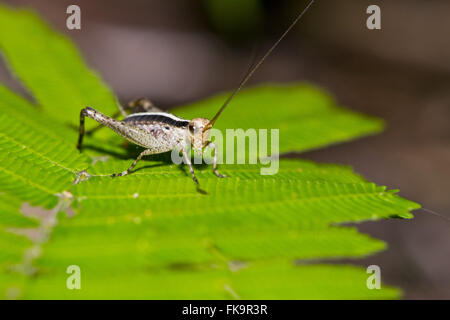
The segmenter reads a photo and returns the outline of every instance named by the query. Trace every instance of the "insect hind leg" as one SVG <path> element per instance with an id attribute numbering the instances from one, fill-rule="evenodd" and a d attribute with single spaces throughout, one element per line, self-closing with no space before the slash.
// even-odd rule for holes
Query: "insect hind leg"
<path id="1" fill-rule="evenodd" d="M 139 98 L 139 99 L 129 102 L 127 107 L 132 113 L 145 112 L 165 112 L 165 111 L 155 106 L 149 99 L 145 98 Z"/>
<path id="2" fill-rule="evenodd" d="M 82 145 L 83 139 L 85 132 L 85 118 L 87 115 L 87 108 L 85 108 L 81 110 L 80 115 L 80 121 L 79 132 L 79 136 L 77 146 L 77 148 L 81 153 L 82 149 Z"/>
<path id="3" fill-rule="evenodd" d="M 139 99 L 129 102 L 126 106 L 122 106 L 119 102 L 118 105 L 119 110 L 110 117 L 116 119 L 121 115 L 126 118 L 129 114 L 141 112 L 167 112 L 155 106 L 149 99 L 145 98 L 139 98 Z M 86 130 L 84 134 L 86 135 L 90 135 L 103 127 L 102 124 L 99 125 L 89 130 Z"/>
<path id="4" fill-rule="evenodd" d="M 82 144 L 84 135 L 89 132 L 85 132 L 85 118 L 86 116 L 98 122 L 102 125 L 108 126 L 109 127 L 117 132 L 121 124 L 121 122 L 114 119 L 88 106 L 80 111 L 80 119 L 79 136 L 77 146 L 77 148 L 81 153 L 82 149 Z"/>

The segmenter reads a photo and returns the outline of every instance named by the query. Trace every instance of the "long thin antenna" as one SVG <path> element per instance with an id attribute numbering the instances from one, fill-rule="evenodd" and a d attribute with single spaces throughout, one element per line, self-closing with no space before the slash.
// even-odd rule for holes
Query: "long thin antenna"
<path id="1" fill-rule="evenodd" d="M 272 52 L 290 31 L 297 23 L 302 17 L 314 2 L 314 0 L 311 1 L 305 8 L 297 17 L 287 29 L 259 61 L 244 77 L 241 81 L 239 85 L 232 93 L 225 102 L 213 118 L 209 122 L 205 127 L 203 131 L 210 129 L 214 124 L 222 112 L 236 95 L 259 67 Z"/>
<path id="2" fill-rule="evenodd" d="M 450 218 L 447 216 L 443 214 L 438 213 L 432 210 L 422 207 L 420 208 L 418 208 L 423 210 L 425 211 L 441 218 L 444 219 L 448 222 L 450 222 Z"/>

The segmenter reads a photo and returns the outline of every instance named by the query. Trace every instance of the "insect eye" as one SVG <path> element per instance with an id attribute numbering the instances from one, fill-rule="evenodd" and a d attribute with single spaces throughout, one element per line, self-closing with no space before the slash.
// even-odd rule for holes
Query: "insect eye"
<path id="1" fill-rule="evenodd" d="M 189 130 L 191 134 L 194 134 L 196 130 L 196 128 L 193 124 L 189 124 L 188 127 Z"/>

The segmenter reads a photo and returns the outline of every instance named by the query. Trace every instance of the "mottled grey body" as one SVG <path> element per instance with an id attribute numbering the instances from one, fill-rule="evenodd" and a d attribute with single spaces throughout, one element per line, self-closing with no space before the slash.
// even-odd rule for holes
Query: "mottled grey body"
<path id="1" fill-rule="evenodd" d="M 198 183 L 189 157 L 187 153 L 187 148 L 191 145 L 196 152 L 201 152 L 204 148 L 209 147 L 214 149 L 214 158 L 213 171 L 219 177 L 224 177 L 217 172 L 217 150 L 215 145 L 208 140 L 209 134 L 209 130 L 205 130 L 205 126 L 208 124 L 209 120 L 201 118 L 190 120 L 181 119 L 172 114 L 162 111 L 155 107 L 146 99 L 140 99 L 129 104 L 129 108 L 141 110 L 151 110 L 144 112 L 140 112 L 129 115 L 121 108 L 121 113 L 127 116 L 121 121 L 117 120 L 102 113 L 90 107 L 81 110 L 80 117 L 80 133 L 77 147 L 81 151 L 82 143 L 84 135 L 84 121 L 86 116 L 113 130 L 120 135 L 131 142 L 145 148 L 128 170 L 111 176 L 121 176 L 130 173 L 143 156 L 161 153 L 176 150 L 182 153 L 186 164 L 188 164 L 193 180 Z"/>
<path id="2" fill-rule="evenodd" d="M 135 114 L 131 114 L 121 121 L 116 120 L 90 107 L 84 109 L 87 116 L 108 127 L 129 141 L 152 151 L 152 155 L 165 152 L 175 149 L 180 150 L 190 138 L 186 136 L 189 121 L 177 118 L 176 122 L 167 112 L 167 116 L 161 113 L 149 112 Z"/>
<path id="3" fill-rule="evenodd" d="M 181 150 L 189 141 L 187 129 L 190 120 L 184 120 L 167 113 L 145 112 L 147 113 L 142 113 L 132 114 L 126 117 L 123 122 L 131 126 L 136 127 L 142 130 L 146 133 L 147 138 L 142 137 L 141 143 L 145 141 L 144 147 L 154 150 L 157 153 L 170 151 L 174 149 Z"/>

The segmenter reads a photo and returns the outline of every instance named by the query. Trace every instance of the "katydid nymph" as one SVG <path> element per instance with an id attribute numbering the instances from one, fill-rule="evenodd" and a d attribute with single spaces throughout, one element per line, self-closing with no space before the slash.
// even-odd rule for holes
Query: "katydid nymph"
<path id="1" fill-rule="evenodd" d="M 188 152 L 188 147 L 192 146 L 194 152 L 201 153 L 210 147 L 214 150 L 213 173 L 220 178 L 225 177 L 217 171 L 217 146 L 209 140 L 209 132 L 222 112 L 259 67 L 300 19 L 313 3 L 312 0 L 256 64 L 252 67 L 211 120 L 204 118 L 195 118 L 191 120 L 182 119 L 172 114 L 158 109 L 148 99 L 139 99 L 130 103 L 128 107 L 133 113 L 128 116 L 123 107 L 119 106 L 120 112 L 125 118 L 120 121 L 106 115 L 90 107 L 82 109 L 80 115 L 79 137 L 77 147 L 81 153 L 83 137 L 85 133 L 84 124 L 86 116 L 113 130 L 121 136 L 133 143 L 145 148 L 129 168 L 125 171 L 111 175 L 113 177 L 126 175 L 131 172 L 143 156 L 167 152 L 175 149 L 183 154 L 184 161 L 189 167 L 193 180 L 198 184 Z"/>

